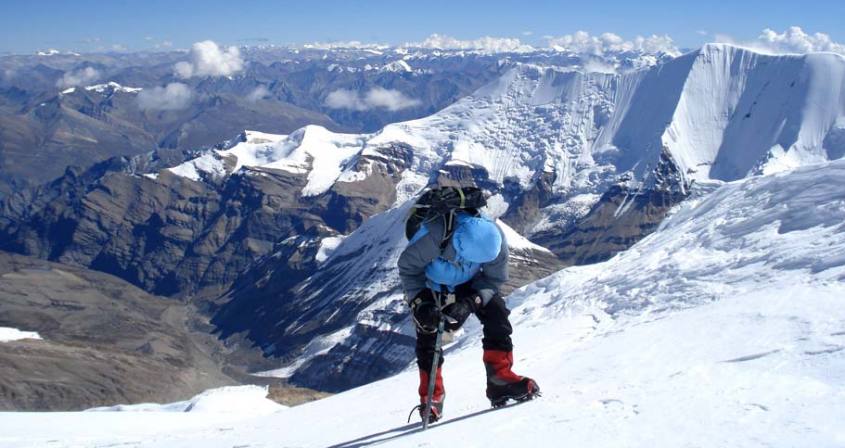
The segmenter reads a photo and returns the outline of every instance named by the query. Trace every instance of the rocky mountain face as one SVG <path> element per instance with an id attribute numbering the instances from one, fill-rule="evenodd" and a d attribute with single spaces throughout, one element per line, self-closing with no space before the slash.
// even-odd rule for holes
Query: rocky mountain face
<path id="1" fill-rule="evenodd" d="M 77 410 L 119 402 L 168 401 L 176 397 L 186 398 L 210 387 L 236 382 L 223 372 L 213 356 L 217 344 L 207 336 L 189 330 L 190 311 L 184 306 L 167 298 L 153 296 L 113 276 L 77 267 L 49 262 L 43 260 L 0 252 L 0 325 L 37 331 L 43 339 L 0 342 L 0 410 Z"/>
<path id="2" fill-rule="evenodd" d="M 520 63 L 508 68 L 502 76 L 435 114 L 361 134 L 341 134 L 313 124 L 284 135 L 247 131 L 238 138 L 195 153 L 183 152 L 114 159 L 85 171 L 69 170 L 63 177 L 42 188 L 11 196 L 2 203 L 0 248 L 109 272 L 156 293 L 189 298 L 210 318 L 215 332 L 234 353 L 245 354 L 255 348 L 284 367 L 266 375 L 283 377 L 296 384 L 333 391 L 355 386 L 401 369 L 413 359 L 412 332 L 394 268 L 404 244 L 403 222 L 412 199 L 429 184 L 472 183 L 490 191 L 487 215 L 500 219 L 512 249 L 512 288 L 569 265 L 604 261 L 654 230 L 673 206 L 697 190 L 743 177 L 841 157 L 845 116 L 845 60 L 837 55 L 768 56 L 725 45 L 711 45 L 650 68 L 622 73 L 598 73 Z"/>
<path id="3" fill-rule="evenodd" d="M 300 191 L 307 181 L 305 175 L 261 168 L 245 169 L 217 184 L 197 182 L 163 171 L 155 179 L 134 173 L 138 159 L 118 159 L 97 165 L 81 174 L 71 169 L 61 178 L 35 192 L 11 197 L 4 203 L 6 224 L 1 249 L 92 268 L 118 276 L 157 294 L 172 295 L 191 295 L 208 288 L 226 288 L 256 259 L 273 251 L 276 244 L 294 236 L 310 235 L 314 237 L 353 231 L 367 217 L 386 209 L 394 198 L 391 175 L 402 168 L 403 159 L 393 159 L 389 153 L 382 158 L 363 158 L 360 164 L 371 164 L 373 175 L 359 182 L 339 183 L 318 197 L 303 197 Z"/>

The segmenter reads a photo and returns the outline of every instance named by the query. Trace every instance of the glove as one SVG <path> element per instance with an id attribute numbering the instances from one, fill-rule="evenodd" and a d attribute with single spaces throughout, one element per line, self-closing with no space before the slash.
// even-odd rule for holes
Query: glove
<path id="1" fill-rule="evenodd" d="M 473 294 L 469 296 L 459 297 L 456 302 L 449 305 L 443 309 L 443 313 L 452 319 L 447 319 L 446 329 L 449 331 L 454 331 L 460 328 L 465 322 L 468 319 L 469 315 L 474 313 L 482 306 L 483 300 L 478 294 Z"/>
<path id="2" fill-rule="evenodd" d="M 430 290 L 424 289 L 417 294 L 409 303 L 412 311 L 412 316 L 416 326 L 421 331 L 425 333 L 435 333 L 441 317 L 440 310 L 437 309 L 434 299 Z"/>

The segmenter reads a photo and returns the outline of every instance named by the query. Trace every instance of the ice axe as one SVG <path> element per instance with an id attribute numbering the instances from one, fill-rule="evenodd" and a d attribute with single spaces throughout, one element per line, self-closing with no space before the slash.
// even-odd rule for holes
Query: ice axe
<path id="1" fill-rule="evenodd" d="M 449 316 L 442 312 L 443 303 L 442 298 L 443 293 L 436 291 L 432 291 L 434 296 L 435 306 L 438 311 L 438 321 L 436 333 L 434 353 L 430 372 L 429 373 L 429 380 L 427 398 L 425 408 L 423 411 L 423 431 L 428 428 L 431 409 L 436 382 L 436 376 L 442 350 L 442 341 L 446 323 L 457 323 L 457 321 Z M 446 304 L 448 306 L 449 299 Z"/>

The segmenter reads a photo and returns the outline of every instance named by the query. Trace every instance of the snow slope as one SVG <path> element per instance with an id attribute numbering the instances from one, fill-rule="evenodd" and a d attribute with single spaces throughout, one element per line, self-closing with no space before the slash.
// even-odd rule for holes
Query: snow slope
<path id="1" fill-rule="evenodd" d="M 209 390 L 197 395 L 189 400 L 165 404 L 147 403 L 128 405 L 121 405 L 93 408 L 86 412 L 183 412 L 208 413 L 219 413 L 257 415 L 270 414 L 287 408 L 267 398 L 268 388 L 252 385 L 230 386 Z"/>
<path id="2" fill-rule="evenodd" d="M 570 268 L 518 290 L 509 299 L 515 331 L 516 370 L 536 377 L 545 392 L 541 400 L 492 412 L 487 411 L 478 323 L 470 323 L 463 338 L 448 348 L 444 374 L 447 388 L 446 420 L 423 434 L 403 422 L 414 403 L 417 375 L 413 368 L 393 377 L 322 400 L 263 417 L 199 424 L 188 416 L 175 416 L 157 428 L 148 428 L 155 414 L 140 419 L 120 413 L 0 414 L 0 443 L 4 446 L 97 446 L 123 444 L 136 446 L 209 447 L 251 446 L 356 447 L 384 441 L 384 446 L 668 446 L 845 446 L 845 307 L 845 160 L 726 184 L 704 198 L 684 203 L 656 232 L 607 262 L 590 266 Z M 112 431 L 96 430 L 106 424 Z"/>

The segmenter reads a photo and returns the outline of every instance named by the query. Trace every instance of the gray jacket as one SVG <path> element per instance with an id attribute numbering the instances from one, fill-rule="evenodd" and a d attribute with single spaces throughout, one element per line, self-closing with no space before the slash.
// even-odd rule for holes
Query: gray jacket
<path id="1" fill-rule="evenodd" d="M 455 259 L 456 253 L 451 241 L 441 252 L 440 245 L 445 232 L 442 220 L 436 220 L 425 224 L 428 229 L 428 234 L 407 246 L 401 254 L 398 261 L 399 272 L 406 300 L 410 302 L 418 293 L 427 287 L 427 281 L 425 271 L 427 265 L 438 257 L 451 261 Z M 481 265 L 481 269 L 471 280 L 472 287 L 477 291 L 484 301 L 485 305 L 499 292 L 499 288 L 508 280 L 508 245 L 503 231 L 499 228 L 502 238 L 501 248 L 497 257 L 492 261 Z"/>

